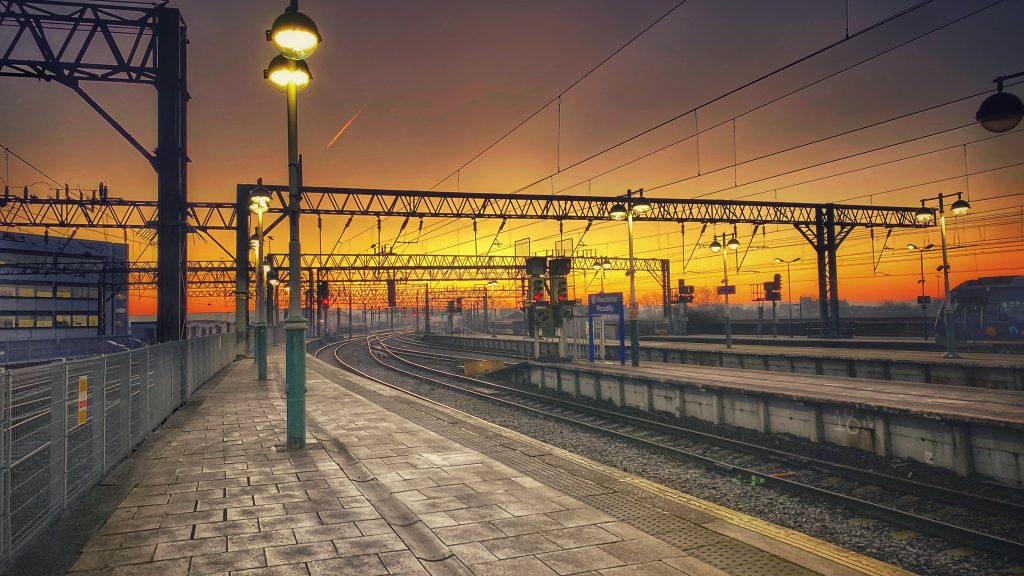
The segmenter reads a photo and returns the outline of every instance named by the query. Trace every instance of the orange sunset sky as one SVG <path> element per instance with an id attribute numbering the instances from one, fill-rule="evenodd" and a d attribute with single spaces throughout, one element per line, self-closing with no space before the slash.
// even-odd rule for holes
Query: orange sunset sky
<path id="1" fill-rule="evenodd" d="M 301 0 L 300 8 L 317 21 L 324 44 L 309 60 L 314 80 L 299 100 L 300 141 L 306 185 L 495 192 L 523 192 L 611 196 L 642 186 L 652 198 L 748 199 L 917 206 L 921 198 L 962 191 L 974 207 L 971 215 L 950 221 L 952 281 L 1024 272 L 1024 128 L 993 135 L 973 122 L 977 105 L 994 90 L 993 77 L 1024 71 L 1024 3 L 1017 1 L 936 0 L 863 34 L 857 33 L 920 2 L 913 1 L 839 0 L 689 0 L 673 10 L 679 0 L 423 0 Z M 285 97 L 263 81 L 262 70 L 276 53 L 263 34 L 287 3 L 283 0 L 173 0 L 189 25 L 189 200 L 233 201 L 237 182 L 286 183 Z M 60 182 L 90 190 L 104 181 L 114 197 L 156 198 L 156 178 L 147 162 L 74 93 L 54 83 L 0 77 L 0 142 Z M 937 228 L 907 231 L 856 229 L 839 250 L 839 297 L 854 302 L 913 299 L 919 292 L 917 255 L 906 251 L 907 242 L 940 244 Z M 753 226 L 740 225 L 737 234 L 749 251 L 740 271 L 729 270 L 741 303 L 749 301 L 749 286 L 786 270 L 773 259 L 802 257 L 792 270 L 794 295 L 818 296 L 813 251 L 792 227 L 770 225 L 751 239 Z M 721 258 L 706 248 L 712 232 L 732 232 L 732 226 L 709 225 L 695 252 L 700 224 L 687 224 L 684 255 L 678 223 L 637 223 L 637 256 L 671 259 L 672 278 L 711 287 L 721 280 Z M 470 221 L 426 221 L 422 235 L 411 222 L 394 250 L 407 253 L 483 254 L 490 245 L 501 221 L 479 220 L 476 248 Z M 95 84 L 84 87 L 147 147 L 156 146 L 156 96 L 151 87 Z M 374 218 L 357 218 L 338 244 L 345 218 L 326 218 L 321 232 L 309 216 L 303 222 L 303 251 L 368 252 L 377 241 Z M 530 237 L 533 252 L 551 251 L 560 234 L 555 222 L 509 221 L 493 254 L 512 255 L 515 241 Z M 601 221 L 583 237 L 581 252 L 601 256 L 626 256 L 626 224 Z M 448 176 L 670 10 L 670 14 L 477 160 Z M 30 186 L 34 194 L 49 195 L 44 177 L 10 157 L 2 175 L 11 187 Z M 774 70 L 839 41 L 836 46 L 708 106 L 703 105 Z M 194 237 L 188 246 L 191 259 L 227 259 L 213 244 Z M 156 246 L 128 233 L 132 260 L 156 260 Z M 574 165 L 592 154 L 695 108 L 699 109 L 596 158 Z M 156 294 L 151 290 L 132 294 L 132 314 L 152 314 Z M 938 250 L 926 254 L 926 289 L 937 296 Z M 230 310 L 230 300 L 192 299 L 192 312 Z M 401 218 L 383 221 L 383 244 L 395 242 Z M 625 274 L 608 275 L 606 291 L 629 291 Z M 566 222 L 564 237 L 579 242 L 585 222 Z M 660 291 L 653 278 L 637 276 L 640 295 Z M 286 228 L 277 229 L 270 248 L 286 251 Z M 575 295 L 598 291 L 590 276 Z M 1006 90 L 1024 96 L 1019 77 Z M 330 148 L 341 126 L 362 111 Z M 225 232 L 217 238 L 233 248 L 233 235 Z M 77 237 L 101 238 L 102 234 L 82 230 Z"/>

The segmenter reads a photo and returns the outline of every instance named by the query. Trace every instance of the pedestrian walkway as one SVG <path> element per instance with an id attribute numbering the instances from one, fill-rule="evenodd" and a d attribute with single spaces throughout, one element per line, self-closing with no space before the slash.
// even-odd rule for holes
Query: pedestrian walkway
<path id="1" fill-rule="evenodd" d="M 224 378 L 198 394 L 200 403 L 154 466 L 92 538 L 70 572 L 75 575 L 281 575 L 476 574 L 481 576 L 579 574 L 595 576 L 766 574 L 903 574 L 895 568 L 642 480 L 462 414 L 400 394 L 310 358 L 308 379 L 309 447 L 302 451 L 287 450 L 281 357 L 271 359 L 271 381 L 258 383 L 251 360 L 233 364 Z"/>

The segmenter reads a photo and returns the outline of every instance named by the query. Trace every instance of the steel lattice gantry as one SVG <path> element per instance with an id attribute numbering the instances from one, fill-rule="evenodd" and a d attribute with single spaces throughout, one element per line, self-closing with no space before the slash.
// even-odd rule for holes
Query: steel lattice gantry
<path id="1" fill-rule="evenodd" d="M 144 223 L 158 231 L 158 273 L 157 337 L 161 342 L 185 338 L 186 316 L 185 265 L 187 261 L 186 242 L 187 161 L 186 112 L 188 97 L 186 78 L 186 28 L 179 11 L 162 4 L 156 6 L 134 5 L 116 3 L 42 0 L 0 0 L 0 26 L 12 29 L 0 43 L 0 76 L 31 78 L 57 82 L 75 91 L 142 155 L 152 166 L 158 175 L 158 213 Z M 109 82 L 153 85 L 157 92 L 157 144 L 155 152 L 150 152 L 90 96 L 81 85 L 87 82 Z M 83 206 L 77 226 L 87 225 L 96 206 Z"/>
<path id="2" fill-rule="evenodd" d="M 772 224 L 785 224 L 797 227 L 817 253 L 821 317 L 832 335 L 838 334 L 838 296 L 836 251 L 845 238 L 854 227 L 908 228 L 925 226 L 914 219 L 916 208 L 808 203 L 669 199 L 650 198 L 651 211 L 637 217 L 635 221 Z M 591 221 L 610 220 L 609 211 L 616 197 L 437 192 L 311 187 L 303 187 L 303 211 L 309 215 L 363 216 L 425 218 L 537 219 Z M 107 198 L 35 198 L 11 195 L 0 198 L 0 226 L 35 228 L 114 227 L 125 229 L 153 228 L 161 207 L 154 202 Z M 248 249 L 248 194 L 255 185 L 239 184 L 236 188 L 236 201 L 232 203 L 205 202 L 188 204 L 184 213 L 187 229 L 197 231 L 236 230 L 236 253 L 245 254 Z M 286 217 L 285 186 L 266 185 L 279 198 L 270 208 L 269 231 Z M 248 278 L 248 262 L 242 258 L 237 279 Z M 236 288 L 241 299 L 249 292 L 244 285 Z"/>

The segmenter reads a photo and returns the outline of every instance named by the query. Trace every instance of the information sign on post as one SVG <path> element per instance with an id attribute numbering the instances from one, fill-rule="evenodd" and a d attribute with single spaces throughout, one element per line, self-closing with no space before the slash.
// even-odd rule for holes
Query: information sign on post
<path id="1" fill-rule="evenodd" d="M 77 417 L 77 424 L 81 425 L 85 424 L 87 420 L 88 400 L 88 376 L 82 374 L 79 378 L 78 396 Z"/>
<path id="2" fill-rule="evenodd" d="M 593 331 L 593 320 L 595 316 L 603 318 L 608 315 L 619 316 L 620 364 L 625 366 L 625 308 L 623 304 L 623 293 L 619 293 L 610 293 L 592 294 L 588 296 L 588 316 L 590 327 L 589 341 L 591 361 L 594 359 L 593 348 L 594 329 Z"/>
<path id="3" fill-rule="evenodd" d="M 724 286 L 720 286 L 716 288 L 717 294 L 720 295 L 736 295 L 736 285 L 726 285 Z"/>

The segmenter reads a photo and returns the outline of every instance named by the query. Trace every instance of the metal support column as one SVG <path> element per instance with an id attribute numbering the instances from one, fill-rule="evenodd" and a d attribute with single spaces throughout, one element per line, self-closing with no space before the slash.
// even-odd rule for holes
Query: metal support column
<path id="1" fill-rule="evenodd" d="M 157 307 L 156 338 L 161 342 L 184 339 L 187 324 L 186 307 L 187 231 L 186 227 L 187 191 L 187 146 L 186 113 L 188 96 L 186 83 L 187 56 L 186 30 L 178 9 L 157 7 L 156 12 L 156 51 L 157 73 L 156 83 L 158 111 L 157 128 L 157 146 L 154 163 L 158 177 L 158 222 Z"/>
<path id="2" fill-rule="evenodd" d="M 239 184 L 236 188 L 237 207 L 236 211 L 237 219 L 236 235 L 235 314 L 236 358 L 243 358 L 247 352 L 248 324 L 248 318 L 249 236 L 248 232 L 249 218 L 248 201 L 249 189 Z"/>

